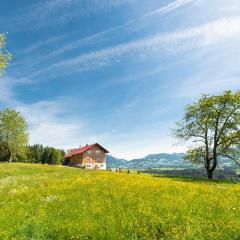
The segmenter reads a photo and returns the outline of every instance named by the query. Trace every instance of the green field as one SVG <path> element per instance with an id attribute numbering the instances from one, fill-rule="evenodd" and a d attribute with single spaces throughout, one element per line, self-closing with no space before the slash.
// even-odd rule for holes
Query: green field
<path id="1" fill-rule="evenodd" d="M 240 184 L 193 181 L 175 178 L 155 177 L 148 175 L 93 171 L 86 171 L 74 168 L 15 163 L 17 164 L 0 164 L 0 239 L 145 239 L 149 240 L 154 239 L 226 239 L 231 240 L 240 239 Z"/>

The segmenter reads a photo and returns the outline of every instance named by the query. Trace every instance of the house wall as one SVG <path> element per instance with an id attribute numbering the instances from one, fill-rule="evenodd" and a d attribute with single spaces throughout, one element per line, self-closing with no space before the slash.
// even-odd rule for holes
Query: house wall
<path id="1" fill-rule="evenodd" d="M 81 167 L 85 167 L 87 169 L 98 169 L 105 170 L 106 168 L 106 154 L 101 147 L 100 147 L 96 145 L 89 150 L 81 154 L 77 154 L 70 157 L 70 163 L 68 164 Z"/>
<path id="2" fill-rule="evenodd" d="M 106 155 L 104 151 L 99 146 L 95 145 L 89 150 L 83 153 L 83 165 L 88 169 L 106 169 Z"/>
<path id="3" fill-rule="evenodd" d="M 82 166 L 82 164 L 83 154 L 77 154 L 70 157 L 70 165 L 78 166 Z"/>

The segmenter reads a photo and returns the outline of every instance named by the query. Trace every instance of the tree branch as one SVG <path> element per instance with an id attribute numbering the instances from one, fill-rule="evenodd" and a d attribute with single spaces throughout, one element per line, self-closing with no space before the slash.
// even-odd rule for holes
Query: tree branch
<path id="1" fill-rule="evenodd" d="M 219 130 L 219 134 L 217 138 L 217 144 L 218 142 L 219 141 L 222 134 L 227 124 L 229 119 L 238 108 L 239 107 L 235 107 L 230 113 L 227 117 L 223 124 L 223 125 L 220 131 Z"/>
<path id="2" fill-rule="evenodd" d="M 226 154 L 218 154 L 224 157 L 228 158 L 232 160 L 238 165 L 240 166 L 240 162 L 237 161 L 239 160 L 237 160 L 233 157 Z"/>

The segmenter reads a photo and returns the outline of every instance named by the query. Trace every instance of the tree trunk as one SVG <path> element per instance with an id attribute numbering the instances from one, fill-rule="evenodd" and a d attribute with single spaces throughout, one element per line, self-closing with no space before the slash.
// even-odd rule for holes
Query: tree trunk
<path id="1" fill-rule="evenodd" d="M 215 160 L 217 159 L 213 160 L 214 162 L 212 166 L 211 166 L 210 162 L 212 161 L 210 159 L 206 159 L 205 170 L 206 168 L 208 179 L 213 179 L 213 173 L 216 168 L 216 163 Z"/>
<path id="2" fill-rule="evenodd" d="M 9 151 L 8 162 L 11 163 L 12 161 L 12 154 L 10 150 Z"/>
<path id="3" fill-rule="evenodd" d="M 12 161 L 12 156 L 10 155 L 8 159 L 8 162 L 11 163 Z"/>
<path id="4" fill-rule="evenodd" d="M 208 179 L 213 179 L 213 174 L 216 168 L 217 164 L 217 159 L 212 160 L 215 162 L 213 164 L 211 168 L 209 165 L 208 163 L 208 166 L 206 168 L 207 171 Z"/>
<path id="5" fill-rule="evenodd" d="M 208 179 L 213 179 L 213 171 L 209 170 L 207 170 Z"/>

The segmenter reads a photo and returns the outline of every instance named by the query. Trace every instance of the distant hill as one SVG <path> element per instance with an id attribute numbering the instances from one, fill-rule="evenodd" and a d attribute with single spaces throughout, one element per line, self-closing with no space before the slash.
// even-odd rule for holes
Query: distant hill
<path id="1" fill-rule="evenodd" d="M 109 168 L 113 168 L 117 167 L 122 168 L 127 168 L 129 163 L 130 162 L 124 159 L 119 159 L 114 157 L 110 155 L 107 155 L 106 157 L 107 167 Z"/>
<path id="2" fill-rule="evenodd" d="M 183 160 L 184 154 L 185 153 L 176 153 L 170 154 L 164 153 L 160 153 L 158 154 L 150 154 L 142 158 L 130 160 L 120 159 L 114 157 L 110 155 L 107 155 L 107 167 L 116 168 L 114 167 L 125 168 L 134 168 L 134 167 L 139 169 L 154 168 L 189 168 L 193 166 L 189 163 Z"/>
<path id="3" fill-rule="evenodd" d="M 150 154 L 142 158 L 130 160 L 120 159 L 114 157 L 110 155 L 107 155 L 107 167 L 110 168 L 135 168 L 139 169 L 156 168 L 193 168 L 193 165 L 189 162 L 185 161 L 183 158 L 185 154 L 183 153 L 174 153 L 170 154 L 166 153 L 160 153 L 158 154 Z M 221 166 L 227 167 L 231 167 L 235 165 L 231 162 L 232 161 L 222 159 L 220 162 L 221 162 Z"/>

